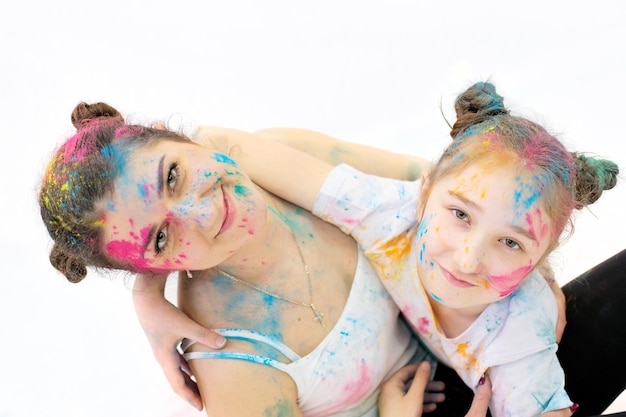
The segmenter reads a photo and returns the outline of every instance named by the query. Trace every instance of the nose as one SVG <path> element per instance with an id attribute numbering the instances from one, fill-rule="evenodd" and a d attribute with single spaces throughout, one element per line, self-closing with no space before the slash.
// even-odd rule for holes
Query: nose
<path id="1" fill-rule="evenodd" d="M 453 259 L 456 264 L 457 271 L 467 274 L 480 274 L 483 269 L 483 263 L 484 251 L 480 243 L 466 238 L 455 250 Z"/>
<path id="2" fill-rule="evenodd" d="M 176 203 L 172 206 L 170 212 L 173 217 L 184 223 L 191 223 L 195 224 L 201 229 L 208 229 L 217 217 L 215 207 L 211 198 L 188 194 L 187 196 Z"/>

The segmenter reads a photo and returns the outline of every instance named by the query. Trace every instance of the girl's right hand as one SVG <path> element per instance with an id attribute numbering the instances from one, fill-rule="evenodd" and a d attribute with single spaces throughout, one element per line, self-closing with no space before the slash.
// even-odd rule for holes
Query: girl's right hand
<path id="1" fill-rule="evenodd" d="M 133 303 L 140 323 L 150 344 L 155 358 L 160 365 L 171 387 L 177 394 L 199 410 L 203 410 L 203 403 L 196 384 L 191 378 L 191 372 L 185 360 L 178 352 L 177 345 L 181 339 L 188 338 L 214 349 L 222 349 L 227 341 L 223 337 L 199 325 L 167 300 L 164 296 L 165 283 L 168 275 L 158 275 L 138 274 L 135 281 L 133 291 Z"/>
<path id="2" fill-rule="evenodd" d="M 402 367 L 382 385 L 378 404 L 380 417 L 421 417 L 423 412 L 433 411 L 432 404 L 430 408 L 424 405 L 425 393 L 427 389 L 430 373 L 430 365 L 427 361 Z M 470 409 L 465 417 L 486 417 L 491 395 L 491 384 L 488 377 L 485 377 L 484 383 L 478 387 Z M 410 389 L 406 390 L 407 383 L 412 379 Z"/>

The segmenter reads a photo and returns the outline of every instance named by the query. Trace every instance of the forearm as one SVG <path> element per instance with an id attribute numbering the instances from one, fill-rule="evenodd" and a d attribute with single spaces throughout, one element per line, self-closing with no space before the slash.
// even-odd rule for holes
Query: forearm
<path id="1" fill-rule="evenodd" d="M 346 141 L 318 132 L 304 129 L 288 128 L 270 128 L 254 132 L 254 134 L 301 150 L 332 165 L 337 165 L 341 163 L 346 163 L 366 173 L 391 178 L 403 180 L 413 180 L 421 178 L 424 171 L 430 168 L 430 161 L 420 157 L 392 152 L 384 149 Z"/>
<path id="2" fill-rule="evenodd" d="M 228 150 L 229 154 L 252 180 L 266 190 L 297 205 L 310 211 L 313 207 L 318 192 L 333 166 L 304 152 L 278 142 L 238 130 L 203 126 L 197 129 L 192 136 L 195 141 L 206 146 L 212 146 L 216 142 L 221 142 Z"/>
<path id="3" fill-rule="evenodd" d="M 144 293 L 148 291 L 153 292 L 164 293 L 166 283 L 168 276 L 164 274 L 155 275 L 145 274 L 136 274 L 135 281 L 133 287 L 133 294 L 136 295 L 140 293 Z"/>

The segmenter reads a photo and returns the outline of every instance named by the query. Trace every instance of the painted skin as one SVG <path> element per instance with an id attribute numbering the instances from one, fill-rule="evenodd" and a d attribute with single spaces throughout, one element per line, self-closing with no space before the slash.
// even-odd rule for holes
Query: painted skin
<path id="1" fill-rule="evenodd" d="M 516 289 L 520 283 L 543 257 L 551 243 L 552 224 L 537 199 L 541 186 L 539 179 L 528 172 L 516 173 L 505 163 L 484 165 L 477 162 L 458 172 L 439 179 L 430 190 L 421 220 L 416 243 L 420 249 L 419 275 L 435 309 L 453 309 L 455 313 L 476 317 L 489 304 L 504 298 Z"/>
<path id="2" fill-rule="evenodd" d="M 265 199 L 248 177 L 239 170 L 235 162 L 226 155 L 209 150 L 192 143 L 184 144 L 177 142 L 163 141 L 133 153 L 133 158 L 125 161 L 110 198 L 100 202 L 101 218 L 104 227 L 103 246 L 108 256 L 130 264 L 139 272 L 159 272 L 177 270 L 194 270 L 207 269 L 226 261 L 251 243 L 260 240 L 255 238 L 267 230 L 267 204 Z"/>

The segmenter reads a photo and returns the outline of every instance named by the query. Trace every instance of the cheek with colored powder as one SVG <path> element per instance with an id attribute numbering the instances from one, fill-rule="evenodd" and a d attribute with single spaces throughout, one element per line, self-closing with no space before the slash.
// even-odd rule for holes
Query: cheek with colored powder
<path id="1" fill-rule="evenodd" d="M 515 290 L 532 269 L 532 264 L 530 261 L 529 264 L 523 267 L 517 269 L 508 274 L 500 275 L 490 275 L 489 280 L 493 289 L 498 292 L 500 296 L 505 297 Z"/>
<path id="2" fill-rule="evenodd" d="M 419 224 L 415 239 L 417 242 L 421 242 L 421 245 L 419 245 L 419 259 L 420 263 L 424 263 L 425 261 L 426 250 L 427 246 L 425 242 L 428 236 L 429 230 L 429 224 L 433 217 L 433 213 L 427 217 L 424 217 Z"/>
<path id="3" fill-rule="evenodd" d="M 131 240 L 127 240 L 121 239 L 117 240 L 113 240 L 105 245 L 105 251 L 110 258 L 115 259 L 123 263 L 129 263 L 138 271 L 153 271 L 152 260 L 146 259 L 144 257 L 145 247 L 146 247 L 150 228 L 146 227 L 140 231 L 139 235 L 132 232 L 130 234 Z M 131 226 L 134 225 L 132 219 L 129 219 Z"/>
<path id="4" fill-rule="evenodd" d="M 216 161 L 220 163 L 224 163 L 233 166 L 237 166 L 236 162 L 226 155 L 221 153 L 215 153 L 213 157 Z"/>
<path id="5" fill-rule="evenodd" d="M 235 185 L 234 188 L 235 193 L 239 196 L 246 197 L 250 195 L 251 193 L 250 189 L 247 187 L 243 185 Z"/>

